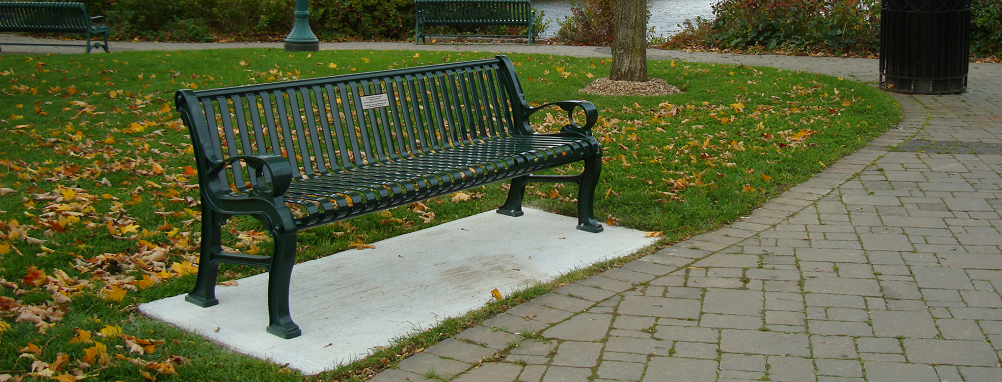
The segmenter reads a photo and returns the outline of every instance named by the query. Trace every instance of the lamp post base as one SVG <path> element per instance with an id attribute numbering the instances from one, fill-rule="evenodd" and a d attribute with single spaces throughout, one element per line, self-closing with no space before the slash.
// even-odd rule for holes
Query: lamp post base
<path id="1" fill-rule="evenodd" d="M 292 52 L 301 51 L 319 51 L 319 41 L 309 42 L 294 42 L 286 41 L 284 44 L 284 50 Z"/>

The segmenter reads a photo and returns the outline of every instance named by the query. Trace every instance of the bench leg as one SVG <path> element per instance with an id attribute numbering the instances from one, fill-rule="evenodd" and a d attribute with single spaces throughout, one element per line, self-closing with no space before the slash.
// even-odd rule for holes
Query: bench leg
<path id="1" fill-rule="evenodd" d="M 208 208 L 202 207 L 202 232 L 200 257 L 195 288 L 186 296 L 185 300 L 201 307 L 209 307 L 219 304 L 214 294 L 219 265 L 215 255 L 222 252 L 221 243 L 221 227 L 227 220 Z"/>
<path id="2" fill-rule="evenodd" d="M 275 248 L 269 273 L 268 300 L 269 318 L 269 324 L 267 332 L 284 339 L 294 338 L 301 335 L 301 330 L 291 317 L 289 299 L 291 277 L 296 255 L 296 237 L 294 232 L 290 234 L 284 234 L 274 233 Z"/>
<path id="3" fill-rule="evenodd" d="M 578 216 L 579 222 L 577 229 L 588 232 L 598 233 L 603 231 L 602 225 L 597 222 L 594 216 L 593 204 L 601 170 L 602 158 L 601 154 L 599 154 L 584 160 L 585 168 L 579 186 L 578 209 Z"/>
<path id="4" fill-rule="evenodd" d="M 506 202 L 496 211 L 499 213 L 505 215 L 516 217 L 524 215 L 522 208 L 522 206 L 526 184 L 527 186 L 529 175 L 515 178 L 513 177 Z"/>

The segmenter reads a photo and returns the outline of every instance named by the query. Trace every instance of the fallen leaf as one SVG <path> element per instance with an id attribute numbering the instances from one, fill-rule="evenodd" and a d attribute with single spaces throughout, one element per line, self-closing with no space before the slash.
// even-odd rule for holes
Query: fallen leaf
<path id="1" fill-rule="evenodd" d="M 654 232 L 647 232 L 645 233 L 645 237 L 659 237 L 663 235 L 663 232 L 661 231 L 658 231 Z"/>
<path id="2" fill-rule="evenodd" d="M 361 239 L 359 239 L 355 242 L 351 243 L 348 245 L 350 248 L 354 248 L 358 250 L 367 249 L 373 249 L 376 247 L 373 245 L 364 243 Z"/>
<path id="3" fill-rule="evenodd" d="M 496 288 L 491 291 L 491 294 L 494 299 L 499 301 L 499 300 L 503 299 L 503 296 L 498 289 L 497 290 Z"/>

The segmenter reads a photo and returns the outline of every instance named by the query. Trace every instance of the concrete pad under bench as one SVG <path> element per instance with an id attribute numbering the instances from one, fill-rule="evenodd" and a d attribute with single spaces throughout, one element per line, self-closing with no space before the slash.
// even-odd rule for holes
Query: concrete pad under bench
<path id="1" fill-rule="evenodd" d="M 139 305 L 141 312 L 203 336 L 235 351 L 282 364 L 306 374 L 316 374 L 365 356 L 374 346 L 388 346 L 393 339 L 434 326 L 444 318 L 458 316 L 482 306 L 491 299 L 491 291 L 496 288 L 505 295 L 532 284 L 551 280 L 562 274 L 601 261 L 629 255 L 653 243 L 657 239 L 645 237 L 645 232 L 607 225 L 604 232 L 596 234 L 576 230 L 577 219 L 525 208 L 525 217 L 511 218 L 491 211 L 374 243 L 375 249 L 348 250 L 296 265 L 292 279 L 291 305 L 293 318 L 301 327 L 304 335 L 286 341 L 267 333 L 267 273 L 237 280 L 237 286 L 217 287 L 219 305 L 203 309 L 185 301 L 182 295 Z"/>

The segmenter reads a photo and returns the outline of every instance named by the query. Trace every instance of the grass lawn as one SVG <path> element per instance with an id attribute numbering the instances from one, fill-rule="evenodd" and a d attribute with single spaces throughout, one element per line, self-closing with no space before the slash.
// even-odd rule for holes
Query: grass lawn
<path id="1" fill-rule="evenodd" d="M 199 232 L 198 193 L 189 138 L 173 107 L 173 92 L 182 88 L 202 89 L 484 58 L 488 53 L 335 51 L 294 53 L 264 49 L 41 56 L 0 55 L 3 106 L 0 110 L 0 325 L 0 378 L 119 380 L 261 381 L 305 379 L 291 370 L 237 354 L 136 313 L 136 304 L 187 292 L 193 283 Z M 611 59 L 512 54 L 528 100 L 540 103 L 581 97 L 598 105 L 601 119 L 593 131 L 605 148 L 605 163 L 595 207 L 600 220 L 650 232 L 668 244 L 734 220 L 851 152 L 900 121 L 900 106 L 874 87 L 827 76 L 764 68 L 651 60 L 649 74 L 684 89 L 686 94 L 644 97 L 601 97 L 577 93 L 595 78 L 607 76 Z M 504 185 L 496 184 L 468 191 L 461 197 L 445 197 L 424 202 L 425 208 L 400 208 L 302 232 L 299 236 L 298 260 L 304 261 L 496 208 L 504 200 Z M 352 366 L 306 379 L 330 380 L 362 375 L 459 330 L 467 324 L 546 290 L 541 286 L 488 305 L 485 309 L 418 336 Z M 226 245 L 248 253 L 269 253 L 270 238 L 254 221 L 245 218 L 228 224 Z M 542 184 L 529 189 L 526 205 L 573 216 L 575 187 Z M 559 109 L 533 117 L 537 128 L 548 131 L 560 128 Z M 224 280 L 248 276 L 260 270 L 241 266 L 222 267 Z"/>

